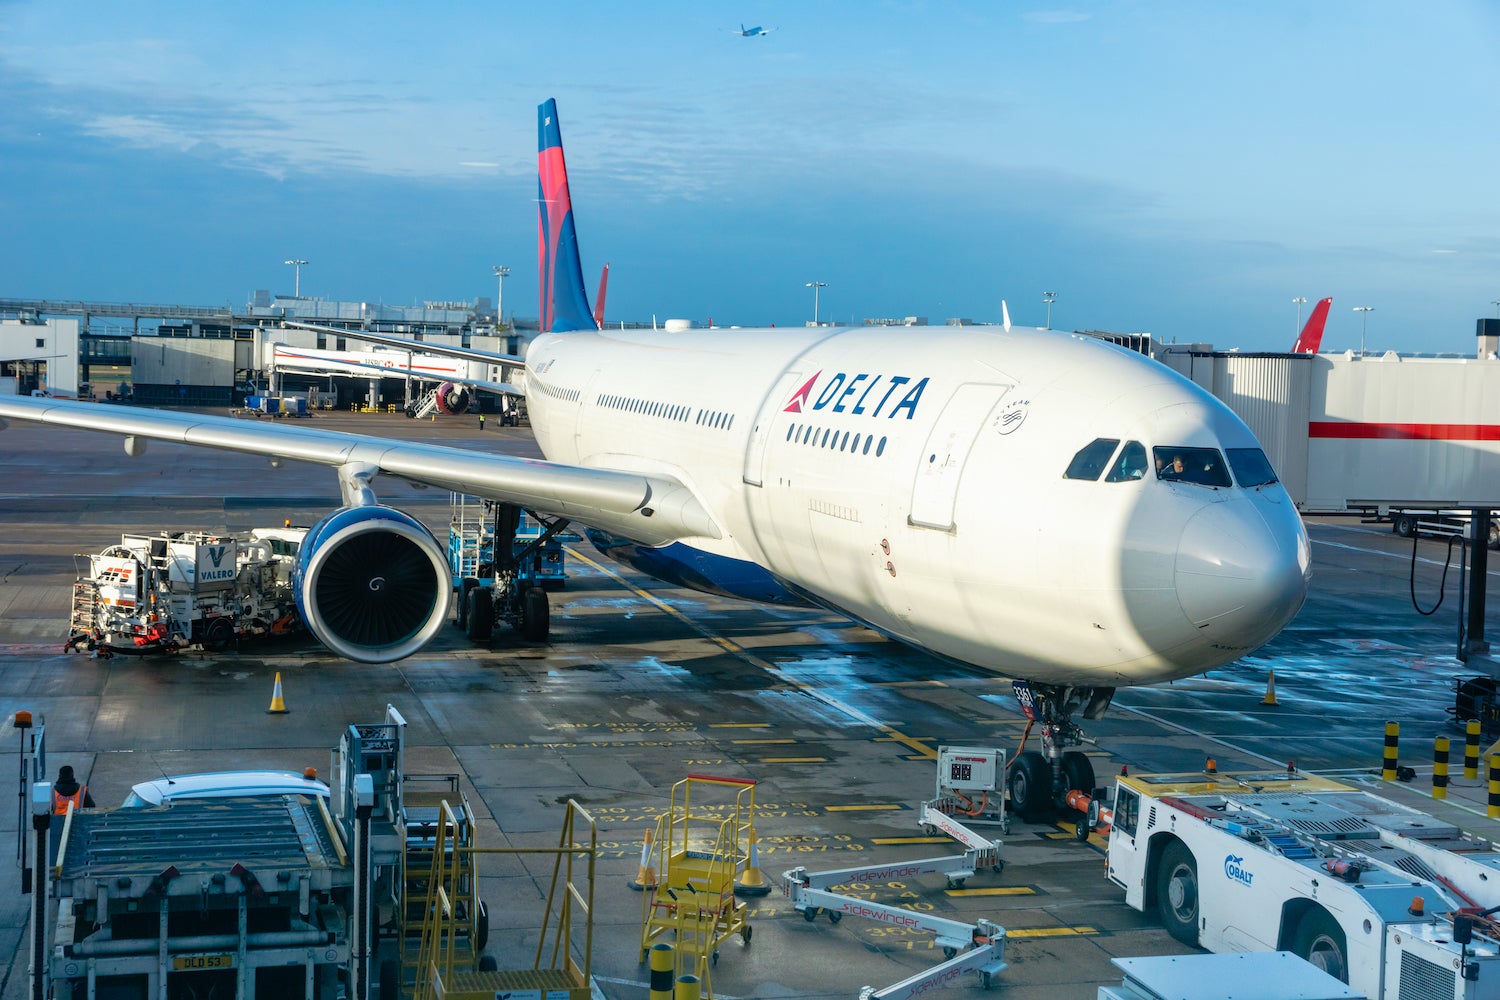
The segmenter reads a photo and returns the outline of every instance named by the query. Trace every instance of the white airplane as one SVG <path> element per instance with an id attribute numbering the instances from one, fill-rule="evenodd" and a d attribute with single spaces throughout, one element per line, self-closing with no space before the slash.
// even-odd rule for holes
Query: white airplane
<path id="1" fill-rule="evenodd" d="M 742 23 L 738 29 L 725 29 L 741 37 L 762 37 L 777 29 L 773 28 L 767 28 L 759 26 L 747 27 Z"/>
<path id="2" fill-rule="evenodd" d="M 308 531 L 296 579 L 304 619 L 313 634 L 338 654 L 375 663 L 417 652 L 442 626 L 452 591 L 445 550 L 414 517 L 377 503 L 372 481 L 381 473 L 580 522 L 604 552 L 663 581 L 757 601 L 819 605 L 932 655 L 1011 677 L 1028 717 L 1041 725 L 1042 752 L 1022 752 L 1008 769 L 1013 804 L 1023 816 L 1043 816 L 1072 789 L 1092 790 L 1093 776 L 1074 714 L 1097 719 L 1120 686 L 1151 684 L 1198 674 L 1246 655 L 1276 635 L 1297 613 L 1309 587 L 1310 547 L 1298 513 L 1248 427 L 1211 394 L 1150 359 L 1091 337 L 1021 327 L 841 328 L 613 332 L 598 329 L 585 295 L 555 102 L 539 108 L 541 330 L 526 353 L 526 399 L 544 462 L 436 446 L 191 414 L 28 399 L 0 399 L 0 416 L 123 434 L 129 455 L 154 437 L 337 468 L 345 505 Z"/>
<path id="3" fill-rule="evenodd" d="M 405 411 L 408 417 L 422 416 L 433 410 L 450 415 L 468 412 L 481 391 L 504 396 L 523 396 L 523 390 L 515 383 L 491 381 L 473 376 L 469 362 L 479 361 L 489 365 L 518 370 L 524 366 L 524 358 L 429 344 L 354 330 L 350 330 L 287 322 L 285 326 L 305 328 L 350 339 L 361 339 L 407 349 L 403 351 L 361 352 L 303 348 L 276 342 L 267 345 L 269 367 L 281 372 L 413 379 L 433 387 L 419 399 L 408 404 Z"/>

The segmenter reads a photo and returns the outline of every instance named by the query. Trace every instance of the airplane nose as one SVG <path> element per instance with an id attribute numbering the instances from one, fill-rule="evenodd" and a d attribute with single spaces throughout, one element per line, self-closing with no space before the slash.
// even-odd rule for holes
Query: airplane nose
<path id="1" fill-rule="evenodd" d="M 1271 509 L 1267 518 L 1252 500 L 1239 498 L 1206 505 L 1187 522 L 1180 539 L 1175 565 L 1175 585 L 1181 608 L 1205 638 L 1219 648 L 1249 651 L 1269 640 L 1296 615 L 1306 596 L 1310 573 L 1310 549 L 1299 516 L 1286 504 Z"/>

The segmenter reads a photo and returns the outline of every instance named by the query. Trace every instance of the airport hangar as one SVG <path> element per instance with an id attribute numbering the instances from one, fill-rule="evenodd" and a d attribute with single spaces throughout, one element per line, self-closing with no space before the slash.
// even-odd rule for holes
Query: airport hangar
<path id="1" fill-rule="evenodd" d="M 1500 506 L 1500 421 L 1493 416 L 1493 400 L 1500 399 L 1500 319 L 1478 319 L 1475 352 L 1469 356 L 1354 352 L 1309 354 L 1221 351 L 1208 344 L 1163 344 L 1147 334 L 1088 333 L 1158 359 L 1224 401 L 1256 434 L 1295 503 L 1305 513 L 1344 513 L 1383 517 L 1394 511 L 1470 512 L 1474 539 L 1467 583 L 1471 598 L 1461 650 L 1479 657 L 1474 665 L 1500 680 L 1500 667 L 1488 664 L 1484 635 L 1486 547 L 1500 548 L 1500 522 L 1490 521 Z M 247 392 L 267 381 L 286 393 L 317 387 L 356 407 L 376 409 L 413 400 L 412 380 L 267 371 L 276 344 L 312 350 L 361 350 L 356 332 L 362 329 L 442 345 L 517 355 L 536 330 L 535 322 L 500 319 L 487 298 L 404 307 L 257 292 L 243 311 L 215 308 L 0 298 L 0 392 L 46 391 L 52 394 L 162 406 L 236 407 Z M 349 338 L 278 326 L 283 319 L 349 329 Z M 474 377 L 503 382 L 508 372 L 474 373 Z M 897 325 L 902 321 L 881 319 L 866 324 Z"/>

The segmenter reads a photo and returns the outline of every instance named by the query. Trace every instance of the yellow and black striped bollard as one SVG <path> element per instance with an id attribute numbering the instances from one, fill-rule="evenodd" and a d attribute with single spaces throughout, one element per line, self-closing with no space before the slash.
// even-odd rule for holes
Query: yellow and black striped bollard
<path id="1" fill-rule="evenodd" d="M 1488 761 L 1488 801 L 1487 814 L 1489 818 L 1500 818 L 1500 754 L 1490 754 Z"/>
<path id="2" fill-rule="evenodd" d="M 1464 768 L 1464 779 L 1469 780 L 1478 779 L 1480 727 L 1480 723 L 1478 719 L 1466 721 L 1466 734 Z"/>
<path id="3" fill-rule="evenodd" d="M 1447 795 L 1450 741 L 1447 736 L 1439 736 L 1435 739 L 1433 763 L 1432 796 L 1436 799 L 1446 799 Z"/>
<path id="4" fill-rule="evenodd" d="M 1381 780 L 1390 781 L 1395 781 L 1397 777 L 1399 729 L 1399 723 L 1388 721 L 1385 725 L 1385 734 Z"/>
<path id="5" fill-rule="evenodd" d="M 649 1000 L 672 1000 L 675 971 L 675 960 L 673 944 L 665 943 L 657 943 L 651 947 L 649 954 Z"/>

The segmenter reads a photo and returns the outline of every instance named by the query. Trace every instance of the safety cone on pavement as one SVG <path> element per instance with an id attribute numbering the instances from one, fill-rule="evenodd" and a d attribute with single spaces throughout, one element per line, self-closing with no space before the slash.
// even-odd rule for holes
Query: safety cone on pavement
<path id="1" fill-rule="evenodd" d="M 284 702 L 281 676 L 279 670 L 275 675 L 275 679 L 271 704 L 267 710 L 267 714 L 284 714 L 288 712 Z"/>
<path id="2" fill-rule="evenodd" d="M 752 826 L 749 832 L 749 849 L 746 867 L 735 884 L 734 894 L 742 896 L 759 897 L 769 894 L 771 890 L 759 868 L 758 849 L 758 839 Z"/>
<path id="3" fill-rule="evenodd" d="M 651 864 L 651 856 L 653 845 L 653 832 L 649 827 L 646 832 L 641 857 L 637 878 L 628 885 L 635 891 L 642 891 L 646 889 L 654 889 L 658 884 L 657 875 Z"/>
<path id="4" fill-rule="evenodd" d="M 1278 705 L 1276 695 L 1274 670 L 1270 670 L 1268 676 L 1268 682 L 1265 695 L 1262 702 L 1263 705 L 1274 706 Z"/>

